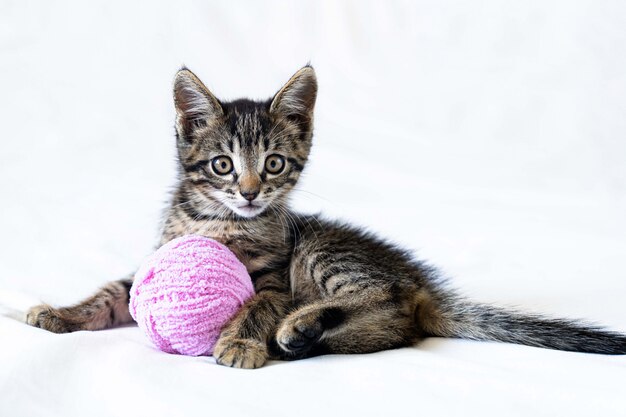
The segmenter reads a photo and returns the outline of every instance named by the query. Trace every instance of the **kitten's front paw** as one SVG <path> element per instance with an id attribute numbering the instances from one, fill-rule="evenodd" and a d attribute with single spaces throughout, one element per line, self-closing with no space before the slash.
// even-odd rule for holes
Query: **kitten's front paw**
<path id="1" fill-rule="evenodd" d="M 256 340 L 250 339 L 244 339 L 229 337 L 223 337 L 218 340 L 213 354 L 218 364 L 232 367 L 250 369 L 258 368 L 264 365 L 268 358 L 267 348 L 265 344 Z"/>
<path id="2" fill-rule="evenodd" d="M 288 356 L 303 356 L 318 342 L 322 335 L 324 330 L 321 318 L 319 316 L 318 312 L 315 311 L 304 314 L 299 314 L 286 318 L 276 333 L 276 342 L 281 349 L 286 352 Z"/>
<path id="3" fill-rule="evenodd" d="M 26 323 L 32 326 L 44 329 L 56 333 L 67 333 L 76 330 L 76 324 L 65 320 L 57 310 L 45 304 L 35 306 L 29 309 L 26 314 Z"/>

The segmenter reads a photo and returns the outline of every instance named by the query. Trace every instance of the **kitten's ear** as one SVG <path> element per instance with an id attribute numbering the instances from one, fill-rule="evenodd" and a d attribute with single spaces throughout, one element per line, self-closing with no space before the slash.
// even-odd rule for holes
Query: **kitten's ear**
<path id="1" fill-rule="evenodd" d="M 177 115 L 176 125 L 180 134 L 186 135 L 190 133 L 196 125 L 205 125 L 213 119 L 220 118 L 223 114 L 223 110 L 219 101 L 204 85 L 197 76 L 187 69 L 183 68 L 176 74 L 173 87 L 174 99 Z"/>
<path id="2" fill-rule="evenodd" d="M 315 72 L 313 67 L 307 65 L 294 74 L 291 78 L 278 92 L 273 98 L 270 107 L 270 112 L 276 114 L 286 117 L 304 118 L 308 120 L 312 119 L 317 93 L 317 82 Z"/>

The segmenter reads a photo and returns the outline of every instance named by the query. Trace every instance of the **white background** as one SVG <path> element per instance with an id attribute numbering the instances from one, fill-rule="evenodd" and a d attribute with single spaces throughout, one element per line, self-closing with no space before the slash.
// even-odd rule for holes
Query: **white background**
<path id="1" fill-rule="evenodd" d="M 441 268 L 464 293 L 481 300 L 571 317 L 584 317 L 626 332 L 626 267 L 626 4 L 618 1 L 439 1 L 201 2 L 29 2 L 1 0 L 0 13 L 0 306 L 19 310 L 42 300 L 57 305 L 72 303 L 92 293 L 99 285 L 132 272 L 156 244 L 160 216 L 176 177 L 171 78 L 184 63 L 221 99 L 271 97 L 296 70 L 311 60 L 320 80 L 313 153 L 293 201 L 296 208 L 362 224 L 408 247 Z M 396 406 L 395 413 L 413 415 L 421 410 L 477 413 L 486 411 L 540 415 L 567 409 L 569 415 L 604 406 L 604 416 L 625 408 L 611 399 L 626 375 L 624 358 L 563 354 L 535 349 L 456 341 L 428 342 L 417 348 L 360 357 L 331 357 L 277 367 L 264 378 L 220 369 L 208 359 L 171 358 L 152 351 L 135 328 L 89 334 L 53 336 L 0 316 L 0 337 L 15 341 L 4 356 L 13 368 L 0 385 L 13 399 L 9 415 L 28 415 L 29 391 L 53 381 L 60 391 L 50 391 L 48 412 L 68 415 L 68 405 L 80 397 L 77 414 L 84 414 L 92 399 L 111 388 L 104 380 L 129 380 L 127 371 L 111 375 L 108 365 L 86 372 L 93 350 L 117 364 L 128 351 L 173 378 L 195 377 L 199 365 L 237 386 L 274 386 L 273 381 L 297 381 L 304 375 L 320 395 L 310 373 L 334 381 L 351 374 L 355 381 L 340 381 L 348 397 L 327 399 L 328 414 L 380 388 L 358 382 L 371 377 L 395 393 L 410 393 L 368 405 L 359 413 L 375 415 Z M 474 366 L 494 379 L 481 385 L 458 370 Z M 139 367 L 132 370 L 137 385 L 154 380 Z M 56 370 L 67 369 L 68 349 L 80 357 L 61 378 Z M 415 408 L 411 396 L 419 387 L 429 393 Z M 522 355 L 534 371 L 508 366 Z M 250 398 L 250 408 L 261 403 L 277 413 L 265 395 L 265 402 Z M 282 412 L 304 412 L 288 401 Z M 91 395 L 68 392 L 95 386 Z M 113 405 L 100 411 L 114 414 L 124 412 Z M 453 382 L 443 383 L 435 378 L 443 372 Z M 536 389 L 534 396 L 522 399 L 520 392 Z M 151 412 L 172 412 L 164 403 Z M 188 407 L 205 407 L 188 398 Z M 102 340 L 121 351 L 107 350 Z M 146 401 L 155 401 L 146 387 Z M 568 377 L 573 368 L 579 380 Z"/>

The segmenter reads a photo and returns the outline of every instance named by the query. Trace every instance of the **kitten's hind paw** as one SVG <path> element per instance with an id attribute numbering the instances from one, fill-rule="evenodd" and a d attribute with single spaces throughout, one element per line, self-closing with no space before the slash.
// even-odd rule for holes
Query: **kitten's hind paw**
<path id="1" fill-rule="evenodd" d="M 32 326 L 44 329 L 56 333 L 68 333 L 77 330 L 75 324 L 64 319 L 58 311 L 49 305 L 42 304 L 30 308 L 26 314 L 26 323 Z"/>

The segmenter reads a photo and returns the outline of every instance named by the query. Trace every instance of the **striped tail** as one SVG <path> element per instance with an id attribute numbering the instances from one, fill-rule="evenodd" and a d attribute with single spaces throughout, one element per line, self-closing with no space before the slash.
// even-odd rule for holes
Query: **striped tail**
<path id="1" fill-rule="evenodd" d="M 565 319 L 546 318 L 538 315 L 520 313 L 488 305 L 470 302 L 455 296 L 449 296 L 438 292 L 429 296 L 418 312 L 418 320 L 426 334 L 434 336 L 504 342 L 567 351 L 615 355 L 626 354 L 626 335 L 604 329 L 600 327 Z"/>

